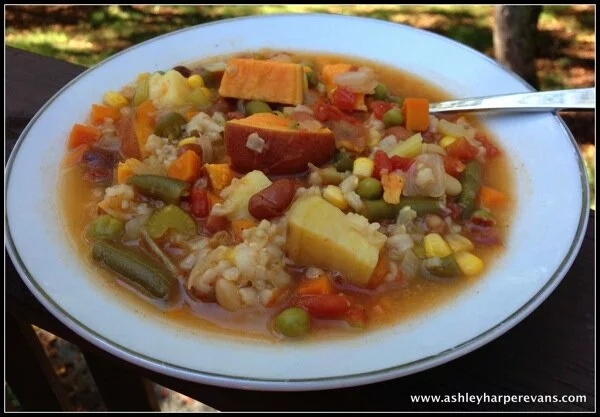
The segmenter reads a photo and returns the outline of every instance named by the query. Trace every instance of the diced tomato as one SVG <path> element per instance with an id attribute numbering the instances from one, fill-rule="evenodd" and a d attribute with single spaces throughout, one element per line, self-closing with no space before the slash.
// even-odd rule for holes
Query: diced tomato
<path id="1" fill-rule="evenodd" d="M 456 157 L 448 155 L 444 157 L 444 166 L 446 173 L 454 177 L 459 177 L 465 168 L 465 164 L 464 164 Z"/>
<path id="2" fill-rule="evenodd" d="M 209 216 L 206 221 L 205 227 L 208 232 L 213 234 L 223 230 L 226 230 L 229 226 L 230 222 L 226 217 L 222 216 Z"/>
<path id="3" fill-rule="evenodd" d="M 192 214 L 197 217 L 202 218 L 207 217 L 210 211 L 210 206 L 207 191 L 203 188 L 194 187 L 191 191 L 190 198 L 190 209 Z"/>
<path id="4" fill-rule="evenodd" d="M 408 171 L 414 162 L 415 160 L 412 158 L 408 158 L 397 156 L 392 156 L 391 159 L 391 163 L 394 170 L 397 170 Z"/>
<path id="5" fill-rule="evenodd" d="M 350 307 L 350 301 L 343 295 L 308 295 L 306 296 L 301 296 L 295 299 L 293 304 L 297 307 L 304 308 L 312 317 L 323 319 L 335 319 L 344 318 Z"/>
<path id="6" fill-rule="evenodd" d="M 500 244 L 500 237 L 499 232 L 497 228 L 492 226 L 486 226 L 478 225 L 470 221 L 466 221 L 465 226 L 466 236 L 474 242 L 485 245 L 493 245 Z"/>
<path id="7" fill-rule="evenodd" d="M 351 116 L 344 113 L 338 108 L 322 100 L 318 100 L 313 106 L 313 111 L 317 119 L 322 122 L 326 121 L 330 121 L 345 120 L 353 124 L 359 124 L 358 120 L 357 120 Z"/>
<path id="8" fill-rule="evenodd" d="M 478 148 L 472 145 L 464 138 L 459 138 L 446 148 L 448 155 L 453 156 L 463 161 L 468 161 L 474 159 L 478 154 Z"/>
<path id="9" fill-rule="evenodd" d="M 475 137 L 475 139 L 481 143 L 484 147 L 486 150 L 486 156 L 490 158 L 493 158 L 500 155 L 501 153 L 499 149 L 487 138 L 487 136 L 481 133 L 478 133 Z"/>
<path id="10" fill-rule="evenodd" d="M 390 159 L 384 151 L 378 150 L 374 156 L 374 164 L 373 177 L 378 178 L 376 179 L 381 179 L 381 171 L 385 169 L 389 172 L 393 171 L 393 166 Z"/>
<path id="11" fill-rule="evenodd" d="M 371 101 L 368 105 L 370 109 L 373 113 L 377 119 L 381 120 L 383 119 L 383 115 L 389 110 L 394 107 L 396 107 L 395 103 L 386 102 L 384 101 L 376 100 L 375 101 Z"/>
<path id="12" fill-rule="evenodd" d="M 356 94 L 346 88 L 342 87 L 337 87 L 334 91 L 332 95 L 332 101 L 333 105 L 344 111 L 353 111 L 355 106 L 356 98 Z"/>
<path id="13" fill-rule="evenodd" d="M 346 314 L 346 321 L 353 327 L 358 327 L 360 328 L 365 327 L 367 320 L 366 308 L 359 306 L 351 306 Z"/>
<path id="14" fill-rule="evenodd" d="M 448 202 L 446 206 L 450 211 L 450 217 L 454 220 L 459 220 L 462 212 L 462 209 L 457 203 L 453 202 Z"/>

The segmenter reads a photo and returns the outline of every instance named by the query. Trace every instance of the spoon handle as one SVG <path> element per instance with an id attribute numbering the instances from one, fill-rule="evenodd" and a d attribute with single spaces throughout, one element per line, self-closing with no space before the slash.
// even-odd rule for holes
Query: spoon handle
<path id="1" fill-rule="evenodd" d="M 596 105 L 595 94 L 595 87 L 589 88 L 514 94 L 463 99 L 435 103 L 431 103 L 429 107 L 430 113 L 447 112 L 499 111 L 506 112 L 537 112 L 563 110 L 567 109 L 580 110 L 594 110 Z"/>

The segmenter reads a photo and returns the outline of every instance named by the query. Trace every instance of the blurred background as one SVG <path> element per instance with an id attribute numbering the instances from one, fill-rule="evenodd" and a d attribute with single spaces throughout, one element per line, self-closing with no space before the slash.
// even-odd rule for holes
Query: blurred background
<path id="1" fill-rule="evenodd" d="M 228 18 L 262 14 L 318 12 L 362 16 L 410 25 L 446 36 L 471 47 L 495 59 L 512 69 L 540 90 L 590 87 L 595 86 L 595 5 L 541 6 L 412 6 L 390 5 L 330 6 L 271 5 L 253 6 L 166 6 L 110 5 L 106 6 L 5 6 L 5 45 L 52 57 L 84 66 L 92 66 L 112 55 L 135 44 L 177 29 Z M 68 391 L 74 410 L 101 410 L 105 409 L 80 354 L 75 347 L 51 334 L 36 329 L 63 384 Z M 562 116 L 575 136 L 587 166 L 594 210 L 595 203 L 595 112 L 562 112 Z M 209 407 L 154 384 L 153 388 L 162 411 L 207 411 Z M 14 398 L 6 387 L 10 407 L 19 408 L 18 399 Z"/>

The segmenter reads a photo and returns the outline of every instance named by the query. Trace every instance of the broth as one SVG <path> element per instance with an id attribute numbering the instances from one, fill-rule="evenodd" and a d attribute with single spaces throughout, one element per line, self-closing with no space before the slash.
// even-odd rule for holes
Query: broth
<path id="1" fill-rule="evenodd" d="M 86 226 L 97 216 L 97 203 L 103 198 L 103 187 L 95 186 L 84 179 L 84 169 L 80 164 L 63 168 L 59 192 L 64 220 L 64 226 L 77 256 L 96 277 L 100 291 L 108 291 L 147 317 L 168 323 L 175 321 L 188 328 L 262 340 L 266 342 L 276 340 L 270 324 L 273 316 L 282 308 L 243 309 L 237 312 L 229 312 L 215 303 L 204 303 L 181 299 L 176 305 L 164 310 L 158 305 L 147 302 L 128 286 L 120 285 L 112 272 L 95 264 L 90 257 L 90 244 L 85 235 Z M 377 304 L 384 307 L 369 315 L 368 330 L 389 326 L 423 313 L 453 300 L 466 288 L 481 279 L 485 279 L 486 272 L 494 267 L 494 260 L 502 255 L 503 245 L 487 247 L 477 245 L 472 252 L 485 262 L 484 272 L 474 277 L 463 277 L 440 282 L 417 277 L 410 281 L 386 283 L 374 290 L 358 290 L 336 282 L 336 288 L 344 290 L 368 308 Z M 425 97 L 432 101 L 440 101 L 450 99 L 449 95 L 440 89 L 406 72 L 367 61 L 333 55 L 293 54 L 300 57 L 315 60 L 318 68 L 328 63 L 349 62 L 357 66 L 365 65 L 376 70 L 379 81 L 387 85 L 391 95 Z M 486 162 L 482 178 L 484 183 L 512 196 L 512 171 L 506 157 L 502 155 Z M 329 320 L 313 320 L 313 330 L 308 340 L 352 336 L 364 332 Z M 503 242 L 509 227 L 514 203 L 509 197 L 509 203 L 494 212 Z M 472 116 L 468 120 L 493 139 Z"/>

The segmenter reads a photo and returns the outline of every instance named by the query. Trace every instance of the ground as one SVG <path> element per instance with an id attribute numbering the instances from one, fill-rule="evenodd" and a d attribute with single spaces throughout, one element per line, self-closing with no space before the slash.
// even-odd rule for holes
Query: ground
<path id="1" fill-rule="evenodd" d="M 228 18 L 258 14 L 310 12 L 335 13 L 363 16 L 406 24 L 435 32 L 459 41 L 493 57 L 492 29 L 493 25 L 493 6 L 402 6 L 398 5 L 320 6 L 113 6 L 6 6 L 5 11 L 5 33 L 6 45 L 53 57 L 84 66 L 90 66 L 127 47 L 174 30 L 207 22 Z M 541 90 L 590 87 L 595 85 L 595 5 L 571 5 L 567 6 L 544 6 L 538 24 L 539 33 L 536 64 Z M 37 328 L 38 334 L 61 380 L 68 391 L 75 410 L 104 410 L 103 405 L 79 351 L 67 342 Z M 563 117 L 579 143 L 587 165 L 591 188 L 595 190 L 595 113 L 564 113 Z M 156 385 L 156 391 L 162 411 L 205 411 L 210 409 L 204 405 Z M 393 45 L 400 51 L 408 45 Z"/>

